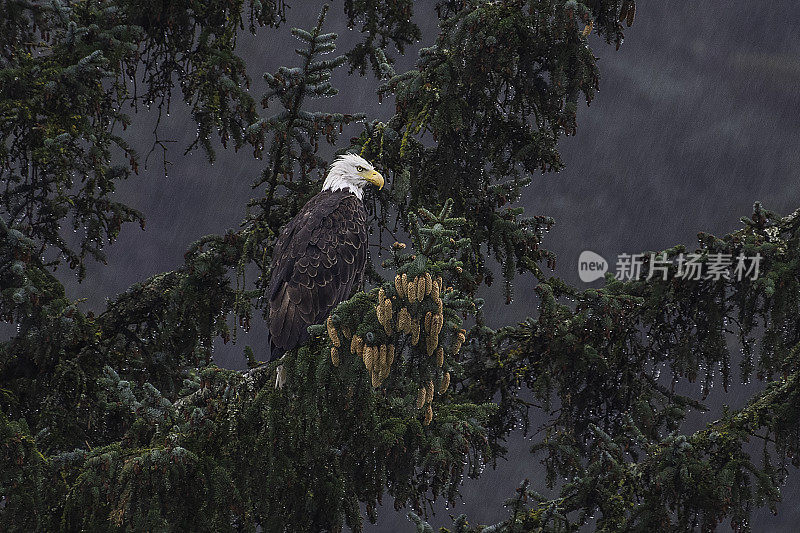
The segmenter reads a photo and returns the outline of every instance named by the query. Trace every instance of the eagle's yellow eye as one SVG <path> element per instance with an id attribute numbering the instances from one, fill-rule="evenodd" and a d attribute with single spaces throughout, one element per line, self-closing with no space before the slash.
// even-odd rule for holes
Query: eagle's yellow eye
<path id="1" fill-rule="evenodd" d="M 361 166 L 357 166 L 356 169 L 359 172 L 364 172 L 365 168 Z"/>

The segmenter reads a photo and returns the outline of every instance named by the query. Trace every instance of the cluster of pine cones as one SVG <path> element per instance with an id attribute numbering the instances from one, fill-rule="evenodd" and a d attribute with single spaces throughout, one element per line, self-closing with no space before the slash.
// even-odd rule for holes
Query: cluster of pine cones
<path id="1" fill-rule="evenodd" d="M 439 343 L 441 331 L 445 323 L 441 296 L 444 292 L 443 281 L 441 277 L 434 278 L 427 272 L 410 280 L 406 274 L 396 276 L 394 283 L 397 294 L 395 298 L 388 297 L 382 287 L 379 292 L 375 308 L 378 321 L 384 329 L 387 337 L 392 338 L 395 332 L 409 334 L 412 346 L 417 346 L 422 339 L 425 343 L 425 351 L 429 357 L 435 358 L 437 368 L 443 368 L 445 349 Z M 371 345 L 358 335 L 352 335 L 348 328 L 343 328 L 340 333 L 347 339 L 343 342 L 330 316 L 326 323 L 329 336 L 332 344 L 331 353 L 332 363 L 337 367 L 340 363 L 340 350 L 344 342 L 349 338 L 350 352 L 361 358 L 370 374 L 373 387 L 378 387 L 388 376 L 395 357 L 395 343 Z M 444 372 L 437 388 L 431 380 L 419 388 L 416 405 L 420 409 L 425 409 L 424 419 L 425 425 L 429 424 L 433 417 L 432 402 L 435 389 L 442 395 L 446 392 L 450 383 L 450 372 Z M 435 304 L 435 311 L 427 311 L 424 317 L 415 317 L 408 308 L 419 309 L 412 304 L 423 302 L 427 297 Z M 453 355 L 458 353 L 465 338 L 466 330 L 460 329 L 455 334 L 451 351 Z"/>

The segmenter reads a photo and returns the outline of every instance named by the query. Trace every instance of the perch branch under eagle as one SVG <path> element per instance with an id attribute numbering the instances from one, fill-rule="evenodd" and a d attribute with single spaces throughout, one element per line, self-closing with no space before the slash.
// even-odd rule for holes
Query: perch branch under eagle
<path id="1" fill-rule="evenodd" d="M 362 199 L 364 187 L 370 183 L 382 189 L 384 180 L 371 164 L 357 155 L 349 153 L 338 157 L 329 169 L 321 191 L 310 199 L 279 236 L 274 249 L 269 294 L 269 316 L 270 362 L 307 341 L 308 336 L 307 327 L 324 321 L 335 306 L 349 297 L 353 288 L 361 283 L 367 256 L 367 235 L 366 212 Z M 276 387 L 282 387 L 285 380 L 283 369 L 279 366 Z"/>

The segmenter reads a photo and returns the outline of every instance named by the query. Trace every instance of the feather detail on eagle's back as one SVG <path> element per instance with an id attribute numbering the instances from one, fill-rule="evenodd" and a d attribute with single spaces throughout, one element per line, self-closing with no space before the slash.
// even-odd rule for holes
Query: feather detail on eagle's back
<path id="1" fill-rule="evenodd" d="M 367 256 L 366 210 L 360 198 L 346 189 L 321 191 L 308 202 L 280 235 L 274 249 L 269 294 L 269 310 L 270 362 L 301 344 L 308 338 L 307 327 L 322 322 L 336 305 L 350 296 L 353 287 L 360 284 Z"/>

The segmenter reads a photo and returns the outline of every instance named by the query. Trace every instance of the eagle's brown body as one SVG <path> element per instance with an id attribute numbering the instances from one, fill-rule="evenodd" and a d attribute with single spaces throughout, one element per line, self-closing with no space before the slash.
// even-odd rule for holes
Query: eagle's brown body
<path id="1" fill-rule="evenodd" d="M 274 250 L 269 291 L 269 312 L 270 362 L 301 344 L 308 338 L 307 327 L 324 321 L 335 306 L 350 296 L 353 287 L 361 283 L 367 256 L 366 210 L 361 199 L 348 190 L 323 190 L 311 199 L 285 228 L 279 237 Z"/>

